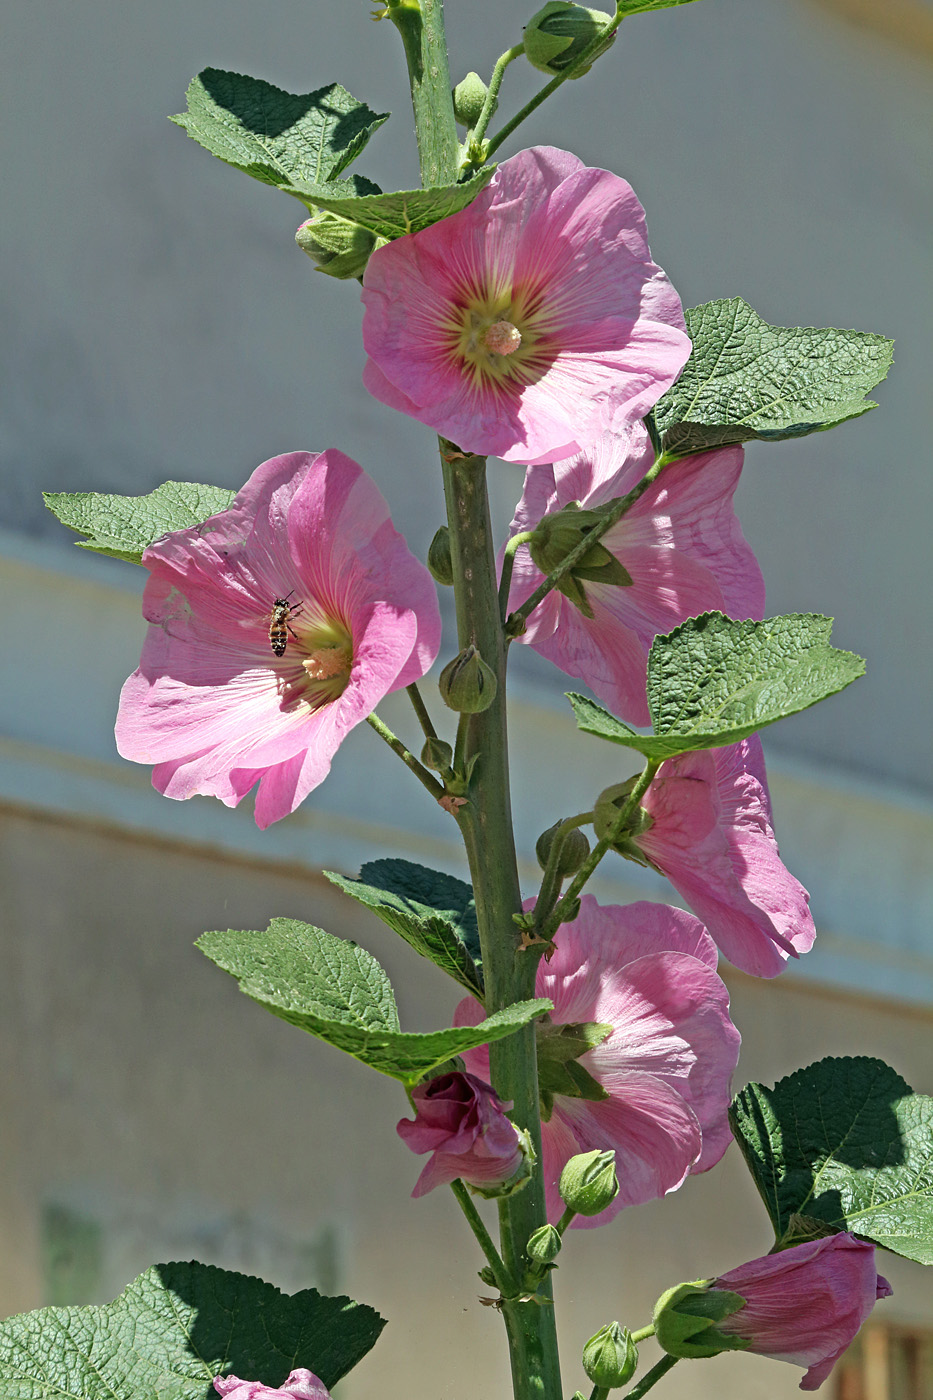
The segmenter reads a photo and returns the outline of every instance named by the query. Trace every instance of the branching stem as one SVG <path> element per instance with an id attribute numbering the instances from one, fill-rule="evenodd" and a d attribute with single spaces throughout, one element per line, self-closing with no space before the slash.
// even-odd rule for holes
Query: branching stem
<path id="1" fill-rule="evenodd" d="M 516 1295 L 518 1291 L 518 1283 L 512 1276 L 503 1261 L 479 1214 L 467 1188 L 459 1178 L 451 1182 L 451 1188 L 477 1241 L 488 1263 L 500 1293 L 507 1298 Z"/>
<path id="2" fill-rule="evenodd" d="M 404 744 L 378 717 L 374 712 L 366 718 L 369 724 L 401 759 L 433 797 L 438 801 L 445 796 L 445 789 L 408 749 Z"/>

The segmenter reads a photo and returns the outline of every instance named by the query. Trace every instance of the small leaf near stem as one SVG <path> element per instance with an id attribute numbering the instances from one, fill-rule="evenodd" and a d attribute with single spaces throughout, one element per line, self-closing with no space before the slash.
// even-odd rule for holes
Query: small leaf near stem
<path id="1" fill-rule="evenodd" d="M 667 1354 L 649 1370 L 645 1375 L 621 1400 L 640 1400 L 660 1380 L 670 1371 L 679 1358 Z"/>
<path id="2" fill-rule="evenodd" d="M 374 712 L 367 716 L 367 721 L 376 732 L 402 760 L 432 796 L 439 802 L 445 797 L 445 789 L 379 718 Z"/>
<path id="3" fill-rule="evenodd" d="M 576 908 L 580 893 L 600 862 L 633 814 L 661 765 L 660 761 L 649 761 L 633 787 L 628 799 L 620 809 L 612 831 L 596 843 L 564 894 L 548 917 L 538 929 L 539 938 L 546 941 L 552 939 L 561 923 L 571 921 L 576 915 Z"/>
<path id="4" fill-rule="evenodd" d="M 467 1188 L 461 1179 L 457 1178 L 450 1183 L 451 1189 L 459 1204 L 469 1225 L 475 1236 L 494 1276 L 496 1284 L 503 1297 L 509 1298 L 517 1296 L 519 1292 L 519 1286 L 510 1273 L 500 1255 L 479 1214 Z"/>
<path id="5" fill-rule="evenodd" d="M 595 37 L 579 55 L 576 63 L 566 69 L 552 79 L 514 116 L 509 120 L 485 146 L 483 154 L 484 159 L 488 159 L 526 118 L 568 79 L 573 77 L 592 63 L 605 42 L 618 28 L 625 14 L 617 4 L 615 16 L 601 33 Z M 474 169 L 474 161 L 469 164 Z"/>
<path id="6" fill-rule="evenodd" d="M 579 542 L 518 609 L 507 616 L 505 623 L 506 635 L 510 641 L 523 633 L 526 619 L 560 581 L 622 517 L 644 493 L 669 463 L 662 454 L 655 461 L 643 477 L 625 496 L 618 498 L 604 516 Z M 517 535 L 512 539 L 524 542 L 522 536 Z M 503 566 L 503 582 L 506 568 L 504 559 Z M 522 532 L 526 537 L 531 532 Z"/>

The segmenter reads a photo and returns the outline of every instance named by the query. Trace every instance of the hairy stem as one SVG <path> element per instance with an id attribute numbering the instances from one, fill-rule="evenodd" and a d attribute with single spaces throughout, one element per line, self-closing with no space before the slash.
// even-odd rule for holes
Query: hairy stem
<path id="1" fill-rule="evenodd" d="M 438 801 L 445 796 L 445 789 L 383 722 L 372 712 L 366 720 L 375 731 L 402 760 L 432 796 Z"/>
<path id="2" fill-rule="evenodd" d="M 517 1292 L 518 1286 L 507 1270 L 464 1183 L 458 1178 L 451 1182 L 451 1188 L 463 1212 L 465 1217 L 479 1244 L 495 1279 L 496 1285 L 503 1296 L 509 1296 Z"/>

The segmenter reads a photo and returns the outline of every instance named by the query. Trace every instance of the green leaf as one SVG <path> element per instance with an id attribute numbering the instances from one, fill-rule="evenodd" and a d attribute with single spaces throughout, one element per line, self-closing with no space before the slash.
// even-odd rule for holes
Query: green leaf
<path id="1" fill-rule="evenodd" d="M 329 185 L 360 154 L 373 132 L 387 120 L 389 114 L 377 114 L 336 83 L 305 94 L 290 94 L 265 81 L 209 67 L 192 80 L 187 91 L 188 112 L 170 118 L 208 151 L 246 174 L 305 200 L 308 187 Z M 378 193 L 378 186 L 358 178 L 351 182 L 341 181 L 333 193 Z"/>
<path id="2" fill-rule="evenodd" d="M 488 166 L 464 183 L 418 190 L 363 195 L 359 197 L 336 196 L 324 189 L 306 188 L 303 195 L 317 207 L 328 210 L 365 227 L 380 236 L 391 240 L 423 229 L 465 208 L 491 179 L 496 167 Z"/>
<path id="3" fill-rule="evenodd" d="M 329 879 L 347 894 L 371 910 L 422 955 L 435 963 L 469 991 L 483 999 L 482 961 L 472 886 L 456 878 L 402 859 L 388 858 L 364 864 L 357 880 L 331 872 L 324 872 Z"/>
<path id="4" fill-rule="evenodd" d="M 880 1060 L 867 1057 L 826 1058 L 783 1079 L 771 1089 L 752 1083 L 736 1097 L 729 1112 L 732 1129 L 779 1238 L 799 1230 L 802 1217 L 811 1236 L 817 1233 L 812 1223 L 822 1221 L 834 1230 L 848 1230 L 907 1258 L 933 1264 L 933 1098 L 914 1093 L 893 1069 Z"/>
<path id="5" fill-rule="evenodd" d="M 43 493 L 45 504 L 63 524 L 89 538 L 75 542 L 80 547 L 138 564 L 146 547 L 167 533 L 196 526 L 230 506 L 235 494 L 232 490 L 202 484 L 168 481 L 145 496 L 125 496 L 97 493 Z"/>
<path id="6" fill-rule="evenodd" d="M 677 457 L 751 439 L 776 441 L 826 430 L 878 406 L 864 395 L 884 379 L 893 360 L 893 342 L 879 335 L 832 329 L 771 327 L 741 298 L 711 302 L 685 312 L 687 328 L 694 348 L 678 381 L 655 406 L 654 419 L 666 452 Z"/>
<path id="7" fill-rule="evenodd" d="M 215 1396 L 211 1381 L 219 1372 L 279 1387 L 293 1368 L 304 1367 L 314 1372 L 330 1389 L 372 1348 L 385 1323 L 375 1310 L 344 1297 L 325 1297 L 312 1288 L 289 1296 L 263 1280 L 192 1262 L 157 1265 L 140 1275 L 113 1303 L 100 1307 L 52 1307 L 8 1318 L 0 1324 L 0 1394 L 7 1400 L 206 1400 Z"/>
<path id="8" fill-rule="evenodd" d="M 400 1032 L 395 1000 L 387 976 L 375 958 L 355 944 L 298 921 L 274 918 L 265 932 L 210 932 L 196 942 L 209 958 L 238 979 L 242 991 L 277 1016 L 341 1049 L 373 1068 L 408 1085 L 416 1084 L 435 1067 L 471 1048 L 506 1037 L 552 1007 L 546 998 L 512 1005 L 472 1027 L 452 1028 L 424 1034 Z"/>
<path id="9" fill-rule="evenodd" d="M 669 634 L 655 638 L 648 658 L 647 697 L 655 734 L 641 736 L 585 696 L 570 694 L 579 729 L 639 751 L 648 759 L 660 762 L 683 752 L 730 745 L 845 688 L 866 670 L 862 658 L 830 646 L 832 619 L 814 614 L 790 614 L 762 621 L 732 620 L 715 611 L 687 621 Z"/>

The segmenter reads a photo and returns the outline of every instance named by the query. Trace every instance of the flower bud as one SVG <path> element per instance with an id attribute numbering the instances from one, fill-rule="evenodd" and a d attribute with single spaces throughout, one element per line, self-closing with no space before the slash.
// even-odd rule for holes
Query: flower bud
<path id="1" fill-rule="evenodd" d="M 429 737 L 422 748 L 421 757 L 421 762 L 429 768 L 439 772 L 444 772 L 450 769 L 453 761 L 453 750 L 451 745 L 438 737 Z"/>
<path id="2" fill-rule="evenodd" d="M 616 829 L 620 814 L 626 803 L 637 780 L 637 776 L 622 783 L 611 785 L 600 793 L 594 805 L 593 827 L 598 840 L 611 839 L 611 848 L 621 855 L 647 866 L 650 862 L 632 839 L 650 828 L 653 820 L 642 807 L 637 806 L 622 828 Z"/>
<path id="3" fill-rule="evenodd" d="M 494 701 L 497 689 L 497 680 L 494 672 L 483 660 L 475 646 L 471 644 L 457 655 L 443 670 L 439 679 L 439 690 L 444 701 L 450 708 L 462 713 L 477 713 L 486 710 Z"/>
<path id="4" fill-rule="evenodd" d="M 577 872 L 590 852 L 589 840 L 579 828 L 565 828 L 562 835 L 558 859 L 557 872 L 561 878 L 569 877 Z M 540 867 L 545 870 L 555 840 L 562 827 L 562 822 L 558 821 L 539 836 L 536 845 L 536 854 Z"/>
<path id="5" fill-rule="evenodd" d="M 590 9 L 571 3 L 567 0 L 550 0 L 531 20 L 524 30 L 524 45 L 526 57 L 535 68 L 555 76 L 574 64 L 582 53 L 610 23 L 612 16 L 600 10 Z M 616 36 L 614 31 L 606 41 L 592 56 L 590 63 L 572 76 L 579 77 L 588 72 L 592 62 L 609 48 Z"/>
<path id="6" fill-rule="evenodd" d="M 612 1389 L 625 1385 L 635 1372 L 638 1362 L 638 1353 L 629 1330 L 614 1322 L 600 1329 L 584 1346 L 582 1360 L 583 1368 L 589 1379 L 600 1389 Z"/>
<path id="7" fill-rule="evenodd" d="M 562 564 L 565 558 L 604 517 L 604 512 L 597 509 L 580 509 L 574 502 L 559 511 L 546 515 L 536 526 L 528 545 L 533 562 L 545 574 L 550 574 Z M 571 569 L 563 574 L 557 583 L 556 587 L 588 617 L 594 616 L 582 585 L 585 581 L 622 586 L 632 586 L 632 577 L 619 560 L 598 540 L 584 554 Z"/>
<path id="8" fill-rule="evenodd" d="M 453 570 L 451 557 L 449 527 L 442 525 L 436 532 L 429 547 L 426 565 L 437 583 L 446 586 L 453 586 Z"/>
<path id="9" fill-rule="evenodd" d="M 589 1217 L 598 1215 L 610 1205 L 619 1191 L 619 1184 L 615 1169 L 615 1153 L 611 1150 L 597 1150 L 572 1157 L 562 1171 L 558 1187 L 560 1195 L 566 1205 L 578 1214 Z"/>
<path id="10" fill-rule="evenodd" d="M 370 255 L 378 247 L 389 241 L 358 224 L 325 210 L 317 213 L 300 226 L 295 235 L 296 242 L 312 259 L 319 270 L 339 279 L 361 278 Z"/>
<path id="11" fill-rule="evenodd" d="M 744 1299 L 737 1293 L 710 1287 L 714 1280 L 703 1279 L 677 1285 L 666 1291 L 656 1303 L 653 1318 L 657 1340 L 668 1354 L 682 1358 L 708 1358 L 727 1350 L 747 1349 L 749 1343 L 735 1336 L 727 1336 L 714 1325 L 744 1307 Z"/>
<path id="12" fill-rule="evenodd" d="M 529 1135 L 506 1118 L 505 1107 L 489 1084 L 466 1072 L 449 1072 L 416 1086 L 410 1096 L 417 1117 L 397 1123 L 397 1131 L 414 1153 L 432 1153 L 411 1194 L 416 1197 L 460 1177 L 473 1191 L 487 1197 L 506 1196 L 524 1186 L 530 1178 L 536 1159 Z"/>
<path id="13" fill-rule="evenodd" d="M 461 125 L 468 129 L 474 128 L 482 111 L 488 91 L 486 84 L 475 71 L 470 71 L 455 87 L 452 94 L 455 119 Z"/>
<path id="14" fill-rule="evenodd" d="M 554 1225 L 547 1224 L 535 1230 L 528 1239 L 525 1253 L 531 1263 L 539 1266 L 549 1264 L 556 1258 L 560 1251 L 562 1242 L 560 1234 Z"/>

